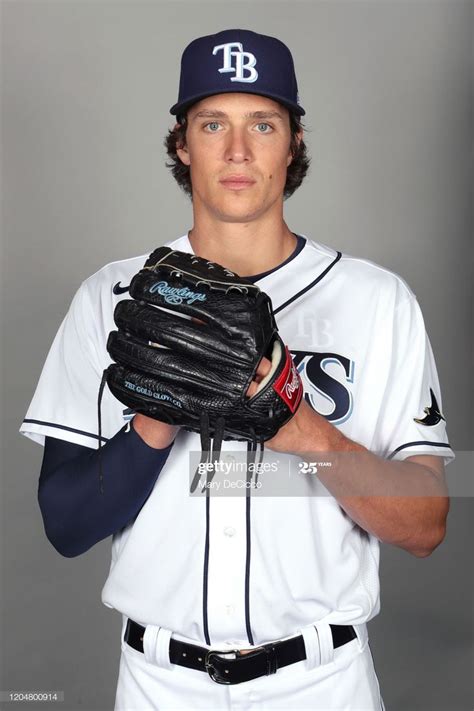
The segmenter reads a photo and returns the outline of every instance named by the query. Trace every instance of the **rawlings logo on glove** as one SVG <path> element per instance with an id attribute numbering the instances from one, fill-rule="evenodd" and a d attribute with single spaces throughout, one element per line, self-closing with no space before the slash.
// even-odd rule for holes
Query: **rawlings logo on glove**
<path id="1" fill-rule="evenodd" d="M 170 287 L 166 281 L 162 281 L 154 284 L 149 288 L 149 293 L 153 294 L 157 293 L 164 297 L 165 302 L 171 304 L 180 304 L 184 301 L 189 304 L 191 304 L 195 301 L 205 301 L 207 297 L 205 294 L 194 292 L 187 288 L 176 288 Z"/>

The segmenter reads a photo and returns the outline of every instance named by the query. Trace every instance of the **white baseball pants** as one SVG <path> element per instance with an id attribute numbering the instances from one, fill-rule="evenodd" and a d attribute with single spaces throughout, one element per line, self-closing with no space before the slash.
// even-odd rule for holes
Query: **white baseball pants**
<path id="1" fill-rule="evenodd" d="M 208 711 L 297 711 L 301 709 L 319 711 L 385 711 L 369 645 L 366 625 L 354 626 L 358 637 L 334 650 L 329 626 L 326 622 L 308 626 L 300 631 L 304 637 L 307 659 L 282 668 L 272 675 L 233 685 L 219 685 L 203 672 L 186 668 L 170 663 L 168 649 L 171 631 L 151 625 L 147 626 L 144 638 L 144 653 L 137 651 L 123 641 L 126 619 L 123 615 L 120 663 L 114 711 L 194 711 L 199 708 Z"/>

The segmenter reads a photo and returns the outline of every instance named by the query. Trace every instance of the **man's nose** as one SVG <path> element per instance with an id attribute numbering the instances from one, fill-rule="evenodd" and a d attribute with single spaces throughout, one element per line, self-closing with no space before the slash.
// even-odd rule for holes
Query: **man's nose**
<path id="1" fill-rule="evenodd" d="M 237 129 L 232 129 L 228 134 L 228 139 L 225 151 L 225 159 L 227 162 L 242 163 L 250 161 L 252 157 L 250 143 L 245 131 Z"/>

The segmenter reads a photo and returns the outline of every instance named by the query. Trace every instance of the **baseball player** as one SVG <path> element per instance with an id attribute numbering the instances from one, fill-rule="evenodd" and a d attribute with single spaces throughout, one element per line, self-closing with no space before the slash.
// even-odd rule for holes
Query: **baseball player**
<path id="1" fill-rule="evenodd" d="M 384 709 L 368 641 L 367 623 L 379 613 L 379 541 L 391 542 L 418 557 L 428 556 L 444 537 L 449 502 L 444 481 L 444 464 L 455 457 L 448 442 L 436 367 L 417 298 L 401 277 L 369 261 L 349 256 L 310 237 L 292 232 L 283 219 L 283 203 L 303 181 L 308 165 L 295 72 L 290 50 L 278 39 L 246 30 L 228 30 L 194 40 L 183 52 L 178 101 L 170 110 L 177 120 L 166 141 L 173 176 L 193 201 L 193 228 L 165 246 L 222 266 L 251 281 L 270 297 L 280 336 L 289 349 L 305 392 L 294 415 L 264 445 L 284 465 L 336 454 L 336 464 L 316 474 L 327 496 L 257 496 L 250 490 L 241 496 L 190 496 L 190 452 L 200 450 L 200 434 L 134 411 L 103 388 L 100 436 L 97 427 L 97 398 L 104 370 L 113 362 L 106 347 L 110 332 L 115 330 L 114 310 L 155 245 L 144 255 L 108 264 L 81 284 L 52 344 L 35 393 L 20 431 L 45 446 L 38 495 L 47 537 L 63 556 L 74 557 L 112 535 L 111 566 L 101 594 L 103 604 L 121 613 L 121 652 L 115 711 L 160 709 Z M 271 357 L 262 359 L 246 395 L 251 398 L 271 374 Z M 221 458 L 248 451 L 246 441 L 223 440 Z M 103 491 L 97 485 L 99 435 Z M 364 496 L 382 488 L 394 496 Z"/>

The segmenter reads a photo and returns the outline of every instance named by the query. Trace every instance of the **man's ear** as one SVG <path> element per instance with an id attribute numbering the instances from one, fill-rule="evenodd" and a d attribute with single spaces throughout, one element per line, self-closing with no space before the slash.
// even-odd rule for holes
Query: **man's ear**
<path id="1" fill-rule="evenodd" d="M 188 150 L 186 144 L 182 145 L 177 145 L 176 150 L 177 155 L 183 164 L 189 166 L 190 164 L 190 160 Z M 174 130 L 179 129 L 179 123 L 175 123 Z"/>

